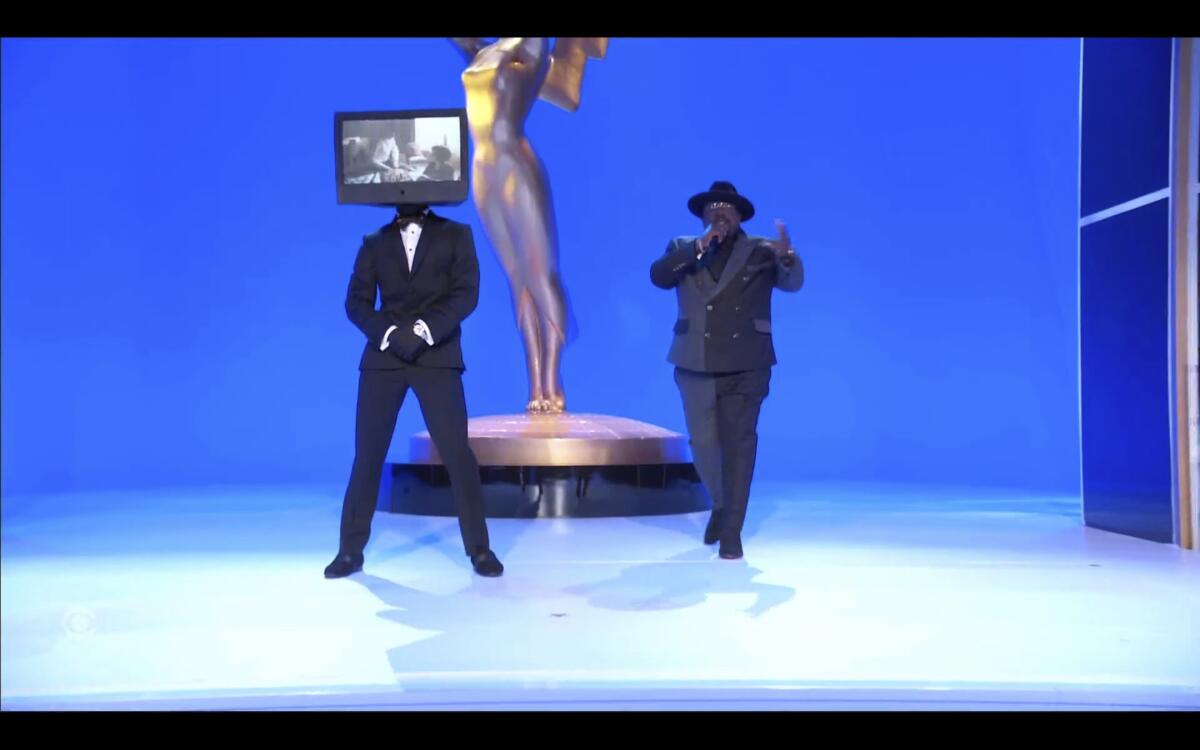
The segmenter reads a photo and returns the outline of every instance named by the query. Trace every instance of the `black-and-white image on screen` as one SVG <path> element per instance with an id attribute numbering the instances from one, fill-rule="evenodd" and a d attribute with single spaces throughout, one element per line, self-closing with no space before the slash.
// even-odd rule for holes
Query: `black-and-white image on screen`
<path id="1" fill-rule="evenodd" d="M 412 119 L 365 120 L 347 120 L 343 126 L 343 179 L 345 184 L 370 184 L 427 181 L 456 181 L 462 179 L 462 156 L 460 152 L 460 125 L 457 117 L 424 117 Z"/>

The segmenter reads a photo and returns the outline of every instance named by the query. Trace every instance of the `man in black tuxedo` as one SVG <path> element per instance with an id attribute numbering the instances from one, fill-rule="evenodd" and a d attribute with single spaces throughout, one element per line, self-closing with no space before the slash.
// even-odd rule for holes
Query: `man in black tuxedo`
<path id="1" fill-rule="evenodd" d="M 357 405 L 354 462 L 343 505 L 338 556 L 325 570 L 326 578 L 339 578 L 361 570 L 383 469 L 399 411 L 410 386 L 415 393 L 431 437 L 450 476 L 465 550 L 477 574 L 492 577 L 501 575 L 504 568 L 489 547 L 478 464 L 468 442 L 466 405 L 461 376 L 465 368 L 460 343 L 460 324 L 477 306 L 479 285 L 478 264 L 470 226 L 435 215 L 425 207 L 401 207 L 393 222 L 364 238 L 355 261 L 345 304 L 348 317 L 368 338 L 361 358 Z M 383 302 L 376 310 L 377 289 Z"/>
<path id="2" fill-rule="evenodd" d="M 757 427 L 761 406 L 768 393 L 772 366 L 776 363 L 771 330 L 771 298 L 774 290 L 796 292 L 804 283 L 804 270 L 781 221 L 776 221 L 778 240 L 746 235 L 740 224 L 755 215 L 752 203 L 729 182 L 720 181 L 688 200 L 688 209 L 704 223 L 704 234 L 671 239 L 665 253 L 651 265 L 651 280 L 657 287 L 676 290 L 679 311 L 668 359 L 675 366 L 675 379 L 681 393 L 695 466 L 713 501 L 713 511 L 704 535 L 705 544 L 720 542 L 719 557 L 732 560 L 743 557 L 741 538 L 757 451 Z"/>

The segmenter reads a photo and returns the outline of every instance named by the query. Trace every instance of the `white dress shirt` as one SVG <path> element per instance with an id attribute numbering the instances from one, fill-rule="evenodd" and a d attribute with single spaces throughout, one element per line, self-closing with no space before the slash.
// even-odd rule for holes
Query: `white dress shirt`
<path id="1" fill-rule="evenodd" d="M 408 268 L 411 274 L 417 245 L 422 231 L 422 226 L 414 221 L 401 231 Z M 433 346 L 433 340 L 430 332 L 424 321 L 418 319 L 412 329 L 414 334 L 424 339 L 429 346 Z M 387 329 L 381 343 L 380 350 L 384 351 L 388 348 L 390 335 L 398 326 L 393 325 Z"/>

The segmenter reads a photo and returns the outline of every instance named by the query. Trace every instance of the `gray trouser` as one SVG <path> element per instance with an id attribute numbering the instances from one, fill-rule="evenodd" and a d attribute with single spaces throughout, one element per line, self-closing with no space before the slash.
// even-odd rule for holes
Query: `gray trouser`
<path id="1" fill-rule="evenodd" d="M 714 508 L 723 509 L 722 538 L 738 539 L 743 527 L 757 451 L 757 424 L 762 403 L 769 391 L 770 368 L 728 373 L 702 373 L 676 367 L 675 379 L 681 393 L 694 461 L 698 474 L 713 500 Z"/>

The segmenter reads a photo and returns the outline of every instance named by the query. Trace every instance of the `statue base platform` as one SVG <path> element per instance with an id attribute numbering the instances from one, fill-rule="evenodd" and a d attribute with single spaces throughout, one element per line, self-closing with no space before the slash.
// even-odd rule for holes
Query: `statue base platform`
<path id="1" fill-rule="evenodd" d="M 468 439 L 480 466 L 487 517 L 596 517 L 676 514 L 708 510 L 712 504 L 692 464 L 687 437 L 659 427 L 627 418 L 590 414 L 520 414 L 478 417 L 468 421 Z M 416 515 L 456 516 L 455 504 L 448 475 L 427 432 L 411 437 L 408 462 L 386 465 L 378 505 L 379 510 Z"/>

